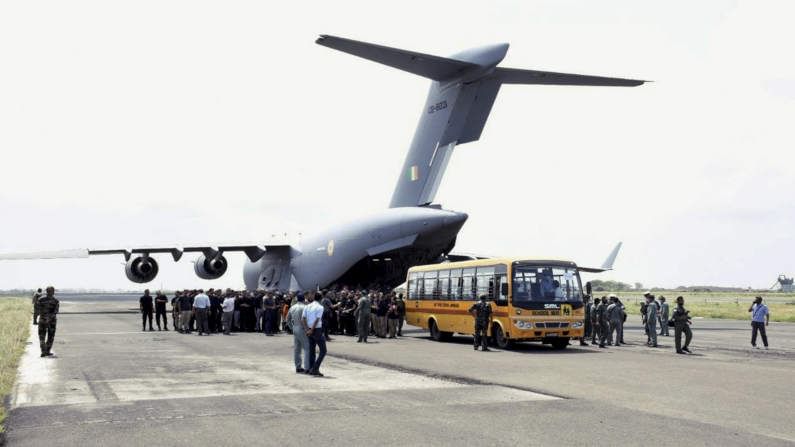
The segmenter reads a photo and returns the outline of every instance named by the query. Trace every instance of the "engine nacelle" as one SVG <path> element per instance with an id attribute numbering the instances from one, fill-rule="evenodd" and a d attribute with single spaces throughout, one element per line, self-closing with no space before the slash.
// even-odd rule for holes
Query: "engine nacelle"
<path id="1" fill-rule="evenodd" d="M 195 262 L 194 267 L 195 273 L 199 278 L 208 280 L 217 279 L 224 275 L 227 269 L 228 265 L 227 259 L 222 254 L 212 258 L 208 258 L 204 255 L 200 255 Z"/>
<path id="2" fill-rule="evenodd" d="M 126 263 L 125 270 L 126 275 L 129 280 L 136 283 L 146 283 L 152 281 L 157 276 L 159 269 L 156 260 L 150 257 L 139 256 L 139 257 L 132 258 Z"/>

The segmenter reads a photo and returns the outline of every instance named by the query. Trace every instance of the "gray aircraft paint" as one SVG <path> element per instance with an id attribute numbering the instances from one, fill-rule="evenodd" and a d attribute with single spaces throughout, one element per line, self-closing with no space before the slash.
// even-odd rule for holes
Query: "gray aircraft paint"
<path id="1" fill-rule="evenodd" d="M 438 206 L 431 206 L 455 146 L 479 140 L 501 84 L 529 84 L 615 86 L 637 86 L 645 81 L 497 67 L 510 46 L 506 43 L 471 49 L 446 58 L 331 36 L 323 35 L 316 40 L 319 44 L 431 79 L 432 83 L 388 209 L 363 217 L 304 238 L 298 246 L 250 244 L 220 246 L 202 245 L 187 247 L 148 247 L 101 250 L 89 249 L 0 255 L 0 259 L 73 258 L 107 254 L 123 254 L 127 260 L 126 273 L 131 282 L 149 282 L 155 277 L 136 275 L 136 265 L 144 264 L 156 275 L 158 267 L 150 255 L 154 253 L 169 253 L 177 262 L 186 251 L 202 253 L 195 265 L 197 276 L 206 279 L 216 278 L 225 273 L 227 263 L 222 253 L 242 250 L 249 259 L 244 268 L 244 279 L 247 289 L 307 290 L 342 282 L 361 284 L 378 280 L 382 286 L 393 287 L 403 282 L 409 266 L 441 261 L 454 247 L 457 235 L 468 217 L 466 213 L 443 210 Z M 602 271 L 612 266 L 612 260 L 600 268 L 587 271 Z M 220 272 L 207 271 L 214 265 L 223 266 Z M 608 259 L 615 259 L 619 245 Z"/>

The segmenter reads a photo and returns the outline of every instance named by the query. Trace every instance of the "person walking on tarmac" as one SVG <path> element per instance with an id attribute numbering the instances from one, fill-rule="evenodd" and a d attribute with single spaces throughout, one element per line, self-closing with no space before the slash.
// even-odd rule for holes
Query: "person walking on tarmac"
<path id="1" fill-rule="evenodd" d="M 39 315 L 38 328 L 38 332 L 40 343 L 41 353 L 41 357 L 53 356 L 51 351 L 54 339 L 57 321 L 57 315 L 59 311 L 59 301 L 54 296 L 54 287 L 50 286 L 46 290 L 46 295 L 38 299 L 36 306 L 36 311 Z"/>
<path id="2" fill-rule="evenodd" d="M 688 347 L 692 338 L 692 332 L 689 326 L 691 322 L 688 311 L 684 308 L 684 298 L 680 295 L 676 300 L 677 305 L 673 312 L 672 317 L 674 322 L 675 336 L 675 342 L 676 352 L 679 354 L 691 353 Z M 682 332 L 686 336 L 684 346 L 681 345 Z"/>
<path id="3" fill-rule="evenodd" d="M 371 307 L 371 303 L 367 291 L 361 293 L 357 292 L 357 295 L 360 296 L 354 314 L 357 325 L 358 342 L 362 342 L 367 343 L 368 341 Z"/>
<path id="4" fill-rule="evenodd" d="M 38 313 L 37 308 L 36 306 L 38 301 L 42 296 L 42 289 L 38 288 L 36 292 L 34 293 L 32 297 L 33 313 L 33 325 L 37 325 L 38 323 Z"/>
<path id="5" fill-rule="evenodd" d="M 492 316 L 492 312 L 490 304 L 486 301 L 487 297 L 484 293 L 480 298 L 479 302 L 474 304 L 470 307 L 469 311 L 475 318 L 474 345 L 474 350 L 477 350 L 479 343 L 482 347 L 482 351 L 489 351 L 487 344 L 487 338 L 488 328 L 491 322 Z"/>

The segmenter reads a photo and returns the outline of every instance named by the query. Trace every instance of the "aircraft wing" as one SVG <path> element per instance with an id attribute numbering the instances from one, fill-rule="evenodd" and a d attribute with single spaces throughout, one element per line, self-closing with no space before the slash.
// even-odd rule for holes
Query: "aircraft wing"
<path id="1" fill-rule="evenodd" d="M 578 270 L 583 272 L 594 273 L 599 273 L 613 269 L 613 265 L 622 246 L 622 242 L 619 242 L 604 261 L 600 268 L 578 266 Z"/>
<path id="2" fill-rule="evenodd" d="M 178 261 L 184 253 L 193 252 L 201 253 L 209 258 L 225 252 L 243 252 L 252 262 L 256 262 L 264 256 L 268 251 L 289 249 L 298 252 L 290 244 L 233 244 L 231 245 L 198 245 L 179 247 L 148 247 L 115 249 L 79 249 L 0 254 L 0 260 L 60 259 L 71 258 L 86 258 L 93 255 L 101 255 L 122 254 L 128 261 L 134 254 L 145 255 L 157 253 L 167 253 L 172 255 L 174 261 Z"/>
<path id="3" fill-rule="evenodd" d="M 497 68 L 494 75 L 503 84 L 534 84 L 557 85 L 601 86 L 618 86 L 631 87 L 641 85 L 649 81 L 629 79 L 573 74 L 544 71 L 507 68 Z"/>

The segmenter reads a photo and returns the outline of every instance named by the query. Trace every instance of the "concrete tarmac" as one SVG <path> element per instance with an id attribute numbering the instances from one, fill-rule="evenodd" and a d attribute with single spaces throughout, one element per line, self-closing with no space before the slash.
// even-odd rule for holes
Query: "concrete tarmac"
<path id="1" fill-rule="evenodd" d="M 659 337 L 661 348 L 648 348 L 638 321 L 630 318 L 625 337 L 630 346 L 604 348 L 572 346 L 560 352 L 538 344 L 524 344 L 511 351 L 474 352 L 471 337 L 458 336 L 448 343 L 432 342 L 424 331 L 409 327 L 402 338 L 392 340 L 371 338 L 372 343 L 358 345 L 352 337 L 338 336 L 328 343 L 329 353 L 322 369 L 327 377 L 315 378 L 294 373 L 291 334 L 268 337 L 251 333 L 202 337 L 174 332 L 140 332 L 140 315 L 125 312 L 136 306 L 127 300 L 105 301 L 92 297 L 103 311 L 121 313 L 91 313 L 89 299 L 64 300 L 52 359 L 38 357 L 38 342 L 33 337 L 23 358 L 6 426 L 10 446 L 277 445 L 497 445 L 795 445 L 795 379 L 795 324 L 773 323 L 769 328 L 771 351 L 750 350 L 750 323 L 744 321 L 694 320 L 693 355 L 675 355 L 672 337 Z"/>

